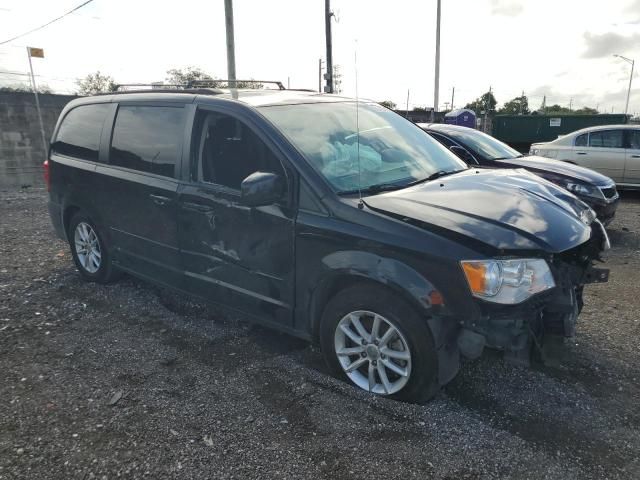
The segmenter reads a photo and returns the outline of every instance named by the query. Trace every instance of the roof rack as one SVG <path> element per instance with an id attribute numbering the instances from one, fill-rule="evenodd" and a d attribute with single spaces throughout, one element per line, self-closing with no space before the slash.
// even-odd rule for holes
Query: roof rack
<path id="1" fill-rule="evenodd" d="M 212 85 L 217 88 L 220 88 L 218 84 L 226 84 L 228 85 L 233 82 L 239 83 L 250 84 L 257 84 L 261 85 L 266 84 L 273 84 L 277 86 L 279 90 L 285 90 L 285 88 L 281 81 L 276 81 L 256 80 L 252 79 L 248 80 L 237 79 L 233 80 L 227 79 L 214 79 L 210 80 L 197 80 L 189 83 L 190 86 L 201 86 Z"/>
<path id="2" fill-rule="evenodd" d="M 143 87 L 150 87 L 150 89 L 157 92 L 171 90 L 183 91 L 184 90 L 191 90 L 207 88 L 228 88 L 229 83 L 235 82 L 245 84 L 259 85 L 268 84 L 273 84 L 277 86 L 279 90 L 286 90 L 281 81 L 246 80 L 211 79 L 213 80 L 198 80 L 181 84 L 147 83 L 116 84 L 115 92 L 123 93 L 127 91 L 125 88 L 133 87 L 140 90 Z"/>

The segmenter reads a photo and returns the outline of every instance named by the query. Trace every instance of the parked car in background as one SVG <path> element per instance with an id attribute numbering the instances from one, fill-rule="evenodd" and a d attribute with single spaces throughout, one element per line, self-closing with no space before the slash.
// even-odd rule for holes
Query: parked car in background
<path id="1" fill-rule="evenodd" d="M 530 154 L 537 155 L 583 166 L 599 172 L 613 179 L 619 188 L 640 188 L 640 125 L 607 125 L 582 129 L 547 143 L 535 143 L 531 146 Z"/>
<path id="2" fill-rule="evenodd" d="M 66 105 L 55 129 L 46 166 L 51 220 L 58 235 L 69 243 L 75 265 L 84 279 L 104 284 L 123 272 L 241 311 L 250 319 L 319 344 L 330 370 L 365 391 L 408 401 L 426 400 L 457 374 L 461 356 L 479 357 L 485 346 L 505 350 L 507 357 L 526 362 L 534 345 L 574 335 L 585 284 L 608 281 L 608 271 L 592 266 L 608 243 L 607 233 L 588 207 L 562 189 L 527 172 L 471 168 L 412 123 L 376 103 L 303 91 L 181 90 L 80 97 Z"/>
<path id="3" fill-rule="evenodd" d="M 593 209 L 602 223 L 606 225 L 613 220 L 619 201 L 619 197 L 614 181 L 602 174 L 583 167 L 537 156 L 525 156 L 506 144 L 480 131 L 465 127 L 442 124 L 417 124 L 424 130 L 448 148 L 469 165 L 494 168 L 524 168 L 568 190 Z"/>

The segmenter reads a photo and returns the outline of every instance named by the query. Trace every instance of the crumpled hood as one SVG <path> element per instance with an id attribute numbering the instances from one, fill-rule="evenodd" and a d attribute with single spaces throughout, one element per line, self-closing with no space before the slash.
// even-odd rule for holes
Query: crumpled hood
<path id="1" fill-rule="evenodd" d="M 516 158 L 495 161 L 497 163 L 517 168 L 521 167 L 536 171 L 543 175 L 546 172 L 575 179 L 585 183 L 593 184 L 599 186 L 609 186 L 614 184 L 613 180 L 606 176 L 587 168 L 561 161 L 538 156 L 525 156 Z"/>
<path id="2" fill-rule="evenodd" d="M 563 252 L 590 239 L 590 228 L 581 221 L 578 215 L 588 207 L 570 193 L 527 171 L 506 169 L 496 170 L 470 169 L 463 172 L 401 190 L 393 191 L 364 198 L 364 202 L 373 210 L 396 217 L 412 219 L 419 223 L 439 227 L 439 232 L 446 235 L 446 231 L 465 236 L 501 250 L 540 250 L 550 253 Z"/>

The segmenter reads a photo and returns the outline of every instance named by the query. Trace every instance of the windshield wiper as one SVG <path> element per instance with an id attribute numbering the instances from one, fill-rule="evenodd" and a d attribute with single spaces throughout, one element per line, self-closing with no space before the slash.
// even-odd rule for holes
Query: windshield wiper
<path id="1" fill-rule="evenodd" d="M 341 195 L 354 194 L 360 192 L 368 194 L 372 194 L 395 190 L 404 188 L 409 185 L 401 185 L 388 183 L 386 184 L 377 184 L 365 187 L 366 188 L 341 191 L 337 193 Z"/>
<path id="2" fill-rule="evenodd" d="M 460 169 L 458 170 L 453 170 L 449 171 L 441 170 L 434 173 L 425 178 L 414 181 L 404 184 L 386 183 L 380 184 L 376 184 L 363 188 L 361 190 L 355 189 L 336 192 L 340 195 L 355 194 L 360 191 L 364 194 L 372 194 L 402 189 L 439 178 L 450 175 L 467 170 L 468 169 Z"/>
<path id="3" fill-rule="evenodd" d="M 518 154 L 520 155 L 509 157 L 498 157 L 489 159 L 492 161 L 505 160 L 507 160 L 514 159 L 524 157 L 524 155 L 522 154 Z"/>
<path id="4" fill-rule="evenodd" d="M 427 177 L 410 183 L 405 186 L 410 186 L 425 182 L 430 181 L 446 176 L 461 172 L 468 169 L 459 169 L 457 170 L 449 170 L 451 171 L 440 170 L 433 173 Z"/>

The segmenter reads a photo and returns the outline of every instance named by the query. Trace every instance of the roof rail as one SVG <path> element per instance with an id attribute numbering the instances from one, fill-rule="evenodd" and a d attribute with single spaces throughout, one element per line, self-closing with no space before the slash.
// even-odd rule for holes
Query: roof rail
<path id="1" fill-rule="evenodd" d="M 153 89 L 162 89 L 175 88 L 176 90 L 185 88 L 187 84 L 179 83 L 116 83 L 116 92 L 120 90 L 121 87 L 150 87 Z"/>
<path id="2" fill-rule="evenodd" d="M 233 82 L 239 83 L 250 84 L 273 84 L 277 86 L 279 90 L 285 90 L 285 88 L 281 81 L 276 81 L 256 80 L 252 79 L 248 80 L 237 79 L 233 80 L 227 79 L 214 79 L 210 80 L 196 80 L 187 84 L 190 86 L 201 86 L 212 85 L 217 88 L 221 88 L 218 86 L 221 84 L 226 84 L 228 85 Z"/>
<path id="3" fill-rule="evenodd" d="M 273 84 L 277 86 L 279 90 L 286 90 L 281 81 L 249 80 L 244 80 L 214 79 L 209 80 L 196 80 L 189 82 L 179 84 L 151 83 L 142 83 L 116 84 L 115 88 L 115 92 L 125 92 L 124 88 L 134 87 L 139 89 L 142 87 L 149 87 L 153 90 L 166 90 L 170 89 L 181 90 L 186 90 L 202 88 L 229 88 L 228 85 L 233 82 L 254 85 Z"/>

